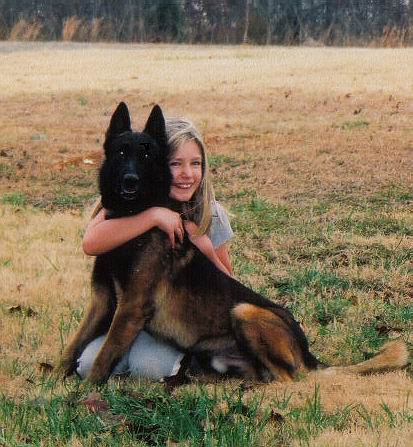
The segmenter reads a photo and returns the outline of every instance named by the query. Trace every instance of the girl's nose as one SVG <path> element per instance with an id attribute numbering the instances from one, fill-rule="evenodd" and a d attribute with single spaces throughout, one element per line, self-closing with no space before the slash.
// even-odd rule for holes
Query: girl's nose
<path id="1" fill-rule="evenodd" d="M 192 170 L 190 165 L 189 164 L 187 165 L 183 165 L 182 168 L 181 174 L 186 177 L 190 177 L 192 174 Z"/>

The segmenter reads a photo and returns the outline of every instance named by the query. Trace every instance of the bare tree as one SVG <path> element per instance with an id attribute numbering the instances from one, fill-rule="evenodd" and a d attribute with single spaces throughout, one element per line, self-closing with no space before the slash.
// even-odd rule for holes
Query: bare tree
<path id="1" fill-rule="evenodd" d="M 306 39 L 337 45 L 368 43 L 373 40 L 380 44 L 388 46 L 413 43 L 413 0 L 116 0 L 19 0 L 0 0 L 0 37 L 7 39 L 14 25 L 22 19 L 31 24 L 35 22 L 47 30 L 46 38 L 58 39 L 62 34 L 63 23 L 70 17 L 77 16 L 84 24 L 105 23 L 112 32 L 113 38 L 128 41 L 175 41 L 213 43 L 221 43 L 298 44 Z"/>
<path id="2" fill-rule="evenodd" d="M 266 31 L 266 45 L 270 45 L 272 41 L 273 26 L 274 16 L 274 0 L 267 0 L 267 4 Z"/>
<path id="3" fill-rule="evenodd" d="M 243 42 L 244 44 L 248 43 L 248 35 L 250 23 L 250 14 L 251 0 L 245 0 L 245 22 L 244 27 Z"/>

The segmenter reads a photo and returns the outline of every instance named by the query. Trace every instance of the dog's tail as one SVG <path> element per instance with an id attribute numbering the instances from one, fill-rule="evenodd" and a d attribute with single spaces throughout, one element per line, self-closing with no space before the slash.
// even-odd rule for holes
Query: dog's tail
<path id="1" fill-rule="evenodd" d="M 369 374 L 395 370 L 403 368 L 408 364 L 409 356 L 409 351 L 406 344 L 400 340 L 396 340 L 385 343 L 377 355 L 368 360 L 354 365 L 344 366 L 339 366 L 327 367 L 321 371 L 328 374 L 336 372 L 340 372 L 358 374 Z"/>

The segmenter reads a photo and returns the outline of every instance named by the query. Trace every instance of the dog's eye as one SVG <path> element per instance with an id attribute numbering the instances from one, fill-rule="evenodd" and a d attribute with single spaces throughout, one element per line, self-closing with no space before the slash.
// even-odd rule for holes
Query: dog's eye
<path id="1" fill-rule="evenodd" d="M 124 151 L 120 151 L 120 155 L 123 156 L 124 155 Z"/>

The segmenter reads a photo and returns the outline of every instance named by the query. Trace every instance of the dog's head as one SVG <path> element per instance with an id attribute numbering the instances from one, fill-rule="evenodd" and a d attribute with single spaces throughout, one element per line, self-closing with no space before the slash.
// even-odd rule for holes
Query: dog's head
<path id="1" fill-rule="evenodd" d="M 113 216 L 120 216 L 139 212 L 148 207 L 161 204 L 168 197 L 171 179 L 167 161 L 168 149 L 164 118 L 160 107 L 156 105 L 152 110 L 143 131 L 139 132 L 132 131 L 129 112 L 125 103 L 121 102 L 112 116 L 104 144 L 105 158 L 100 171 L 99 183 L 103 207 L 109 210 Z"/>

